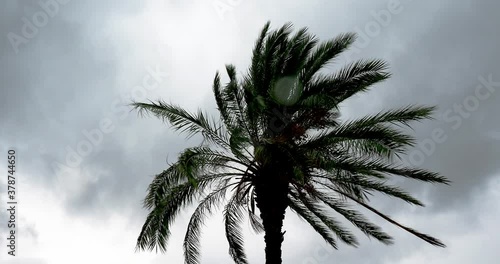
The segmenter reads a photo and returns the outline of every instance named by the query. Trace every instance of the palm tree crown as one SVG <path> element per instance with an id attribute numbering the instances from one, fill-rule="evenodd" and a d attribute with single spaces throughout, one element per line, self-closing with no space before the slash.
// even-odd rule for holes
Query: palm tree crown
<path id="1" fill-rule="evenodd" d="M 216 119 L 201 111 L 190 113 L 178 106 L 161 101 L 145 103 L 136 101 L 132 105 L 142 113 L 153 114 L 189 136 L 201 134 L 204 140 L 199 146 L 187 148 L 179 155 L 178 160 L 156 176 L 149 187 L 143 206 L 150 210 L 137 242 L 137 248 L 142 250 L 158 248 L 165 252 L 173 221 L 182 209 L 196 201 L 197 206 L 190 219 L 184 241 L 185 263 L 200 263 L 200 238 L 203 221 L 218 208 L 222 209 L 230 256 L 237 263 L 248 263 L 244 250 L 241 224 L 247 216 L 255 232 L 265 232 L 266 263 L 281 263 L 281 245 L 284 238 L 282 229 L 286 208 L 290 209 L 303 219 L 335 249 L 338 241 L 354 246 L 359 245 L 356 237 L 335 218 L 342 217 L 366 234 L 386 244 L 393 243 L 392 237 L 367 220 L 354 206 L 364 207 L 375 214 L 433 245 L 444 246 L 439 240 L 398 223 L 369 205 L 369 195 L 380 193 L 423 207 L 421 202 L 400 188 L 386 182 L 395 175 L 425 182 L 448 183 L 447 179 L 438 174 L 421 169 L 401 165 L 397 160 L 409 147 L 415 146 L 415 139 L 401 130 L 400 126 L 409 126 L 411 122 L 429 118 L 435 108 L 412 105 L 347 121 L 340 121 L 339 105 L 345 100 L 388 78 L 387 64 L 380 60 L 362 60 L 349 64 L 332 74 L 320 73 L 325 66 L 334 60 L 355 41 L 355 34 L 342 34 L 333 39 L 321 43 L 304 28 L 292 35 L 292 25 L 288 23 L 276 30 L 270 31 L 269 21 L 264 27 L 255 44 L 248 72 L 239 80 L 234 66 L 226 65 L 229 82 L 222 86 L 219 73 L 215 75 L 213 90 L 220 117 Z"/>

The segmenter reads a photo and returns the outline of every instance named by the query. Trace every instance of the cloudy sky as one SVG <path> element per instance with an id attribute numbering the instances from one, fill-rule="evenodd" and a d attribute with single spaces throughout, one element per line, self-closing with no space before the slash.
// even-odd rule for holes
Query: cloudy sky
<path id="1" fill-rule="evenodd" d="M 382 58 L 389 62 L 393 75 L 391 79 L 343 105 L 344 117 L 353 117 L 411 103 L 438 105 L 435 120 L 417 124 L 414 131 L 420 143 L 406 158 L 406 162 L 439 172 L 453 181 L 450 186 L 428 186 L 405 181 L 400 182 L 428 205 L 424 208 L 417 208 L 382 197 L 373 200 L 378 207 L 400 221 L 443 240 L 448 248 L 435 248 L 371 215 L 370 219 L 380 224 L 397 239 L 395 245 L 387 246 L 360 236 L 361 246 L 356 249 L 341 245 L 339 251 L 331 251 L 307 224 L 289 213 L 285 222 L 284 263 L 295 264 L 336 263 L 411 264 L 419 263 L 438 264 L 498 263 L 500 238 L 492 234 L 500 234 L 500 182 L 498 157 L 500 153 L 500 71 L 500 59 L 498 30 L 500 2 L 495 0 L 387 1 L 339 0 L 331 1 L 167 0 L 149 1 L 3 0 L 0 4 L 0 166 L 7 171 L 7 150 L 14 149 L 17 154 L 17 257 L 8 256 L 5 235 L 7 231 L 6 177 L 4 173 L 0 182 L 0 262 L 41 264 L 76 263 L 182 263 L 182 240 L 191 209 L 180 215 L 173 230 L 167 253 L 134 252 L 135 242 L 147 212 L 140 207 L 151 177 L 165 168 L 183 148 L 197 144 L 197 138 L 187 140 L 154 118 L 141 118 L 126 105 L 132 100 L 163 99 L 193 110 L 200 107 L 216 113 L 210 86 L 216 71 L 223 71 L 225 63 L 234 63 L 241 74 L 246 71 L 254 42 L 262 26 L 270 19 L 273 29 L 289 21 L 294 23 L 296 29 L 307 26 L 322 41 L 344 32 L 358 32 L 359 40 L 337 65 L 359 58 Z M 215 215 L 204 230 L 202 263 L 231 263 L 220 217 Z M 263 236 L 252 234 L 249 225 L 246 229 L 246 247 L 251 263 L 264 263 Z"/>

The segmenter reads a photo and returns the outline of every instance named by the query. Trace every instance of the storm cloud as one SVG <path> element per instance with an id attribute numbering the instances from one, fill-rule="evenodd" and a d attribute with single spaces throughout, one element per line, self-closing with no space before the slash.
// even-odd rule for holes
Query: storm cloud
<path id="1" fill-rule="evenodd" d="M 417 208 L 382 197 L 375 197 L 374 202 L 379 208 L 404 223 L 442 239 L 448 247 L 444 249 L 432 247 L 370 214 L 373 220 L 395 236 L 396 244 L 389 247 L 363 238 L 359 248 L 340 247 L 338 251 L 328 249 L 318 234 L 289 212 L 285 222 L 284 264 L 333 263 L 407 264 L 418 263 L 495 263 L 500 255 L 494 247 L 500 240 L 491 235 L 500 232 L 497 223 L 500 218 L 499 198 L 500 110 L 500 60 L 498 31 L 500 2 L 492 0 L 428 1 L 394 0 L 360 1 L 284 1 L 176 0 L 140 1 L 8 0 L 0 2 L 0 153 L 12 148 L 18 153 L 19 221 L 20 225 L 19 256 L 15 261 L 2 252 L 0 259 L 11 263 L 182 263 L 182 241 L 190 210 L 180 216 L 174 229 L 167 254 L 134 253 L 135 242 L 147 212 L 141 208 L 141 201 L 153 176 L 167 167 L 182 149 L 199 143 L 199 138 L 186 139 L 155 118 L 139 116 L 127 105 L 133 101 L 163 99 L 193 111 L 200 107 L 216 115 L 211 86 L 216 70 L 222 71 L 226 63 L 235 63 L 238 73 L 244 73 L 249 64 L 252 48 L 262 26 L 270 19 L 273 29 L 289 21 L 298 29 L 306 26 L 321 40 L 328 40 L 343 32 L 358 32 L 358 40 L 352 49 L 328 68 L 333 70 L 349 61 L 361 58 L 380 58 L 388 61 L 393 77 L 343 105 L 344 118 L 356 117 L 394 107 L 416 104 L 438 105 L 435 119 L 416 124 L 411 132 L 417 136 L 419 144 L 404 157 L 405 162 L 440 172 L 452 181 L 451 186 L 429 186 L 407 180 L 399 182 L 423 200 L 428 207 Z M 214 216 L 203 233 L 203 263 L 230 263 L 220 215 Z M 262 235 L 253 235 L 248 227 L 246 245 L 251 263 L 263 263 L 264 255 Z M 0 232 L 5 232 L 5 181 L 1 180 Z M 0 247 L 6 249 L 3 238 Z"/>

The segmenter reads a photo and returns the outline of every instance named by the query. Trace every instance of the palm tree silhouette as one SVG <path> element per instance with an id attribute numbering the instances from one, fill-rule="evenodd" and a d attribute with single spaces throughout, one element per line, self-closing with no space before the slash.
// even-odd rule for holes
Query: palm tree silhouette
<path id="1" fill-rule="evenodd" d="M 184 240 L 185 263 L 200 263 L 200 235 L 204 220 L 222 205 L 226 236 L 229 244 L 229 254 L 236 263 L 247 263 L 243 242 L 241 224 L 247 216 L 255 232 L 264 232 L 266 264 L 281 264 L 281 246 L 284 239 L 282 228 L 286 209 L 290 209 L 303 219 L 333 247 L 337 249 L 337 240 L 353 246 L 359 245 L 356 237 L 334 217 L 343 217 L 367 235 L 385 244 L 392 244 L 392 238 L 352 207 L 363 207 L 393 224 L 433 245 L 445 247 L 439 240 L 398 223 L 369 205 L 369 196 L 379 192 L 420 207 L 424 205 L 399 187 L 388 184 L 387 180 L 395 175 L 430 183 L 449 183 L 446 178 L 436 173 L 398 163 L 397 158 L 415 144 L 415 139 L 401 130 L 399 126 L 410 126 L 411 122 L 429 118 L 435 107 L 410 105 L 348 121 L 340 121 L 339 105 L 352 96 L 388 78 L 387 64 L 380 60 L 360 60 L 350 64 L 331 74 L 320 73 L 325 66 L 335 59 L 355 41 L 355 34 L 342 34 L 331 40 L 321 43 L 303 27 L 292 36 L 292 24 L 288 23 L 276 30 L 270 31 L 269 21 L 262 30 L 256 42 L 247 74 L 238 80 L 234 65 L 225 65 L 230 82 L 222 86 L 218 71 L 213 82 L 213 91 L 220 115 L 219 119 L 212 118 L 205 112 L 190 113 L 178 106 L 161 101 L 145 103 L 136 101 L 132 105 L 142 114 L 153 114 L 189 136 L 201 134 L 204 140 L 200 146 L 187 148 L 179 155 L 178 160 L 156 176 L 149 187 L 143 206 L 150 210 L 137 241 L 137 249 L 165 251 L 172 224 L 180 211 L 195 201 L 198 205 L 191 217 Z"/>

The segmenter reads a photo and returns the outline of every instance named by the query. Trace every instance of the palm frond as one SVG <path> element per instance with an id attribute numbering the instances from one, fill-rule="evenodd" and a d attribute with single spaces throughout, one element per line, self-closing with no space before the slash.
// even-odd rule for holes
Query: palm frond
<path id="1" fill-rule="evenodd" d="M 200 203 L 195 210 L 190 219 L 187 229 L 183 244 L 185 261 L 186 264 L 200 264 L 200 256 L 201 244 L 200 246 L 201 229 L 205 219 L 208 215 L 212 214 L 212 207 L 217 206 L 225 197 L 227 189 L 231 185 L 226 185 L 212 192 L 205 197 Z"/>
<path id="2" fill-rule="evenodd" d="M 374 237 L 379 241 L 385 244 L 393 244 L 393 238 L 386 233 L 382 231 L 380 227 L 375 225 L 371 223 L 361 214 L 354 210 L 349 209 L 348 205 L 339 201 L 324 193 L 320 192 L 316 192 L 314 196 L 321 200 L 324 203 L 341 215 L 364 233 L 369 237 Z"/>
<path id="3" fill-rule="evenodd" d="M 285 23 L 282 27 L 278 29 L 271 32 L 270 33 L 265 40 L 262 52 L 262 75 L 257 77 L 262 79 L 262 85 L 257 87 L 256 91 L 258 95 L 265 96 L 267 97 L 269 91 L 271 80 L 273 80 L 277 71 L 276 66 L 277 66 L 276 61 L 282 57 L 280 52 L 284 52 L 286 48 L 288 40 L 288 36 L 291 34 L 292 28 L 292 23 Z"/>
<path id="4" fill-rule="evenodd" d="M 417 237 L 433 245 L 441 247 L 446 247 L 441 241 L 429 235 L 418 232 L 418 231 L 411 228 L 405 226 L 393 220 L 389 217 L 363 202 L 351 196 L 350 195 L 339 190 L 337 190 L 337 192 L 350 199 L 354 201 L 360 205 L 371 211 L 390 223 L 395 225 L 416 236 Z"/>
<path id="5" fill-rule="evenodd" d="M 323 106 L 329 109 L 336 108 L 341 102 L 355 94 L 365 91 L 371 86 L 390 77 L 390 73 L 386 71 L 387 65 L 383 60 L 359 60 L 344 67 L 334 74 L 329 76 L 323 74 L 319 74 L 312 78 L 306 87 L 306 91 L 304 95 L 304 100 L 308 100 L 309 96 L 321 97 L 321 95 L 328 96 L 331 100 L 324 101 L 329 104 Z"/>
<path id="6" fill-rule="evenodd" d="M 379 173 L 383 173 L 387 175 L 393 175 L 400 176 L 416 180 L 433 183 L 442 183 L 447 184 L 450 182 L 446 178 L 438 173 L 428 171 L 424 169 L 414 168 L 391 164 L 389 164 L 383 160 L 379 159 L 343 157 L 339 157 L 325 163 L 324 169 L 328 171 L 329 169 L 337 170 L 341 169 L 353 173 L 359 173 L 369 175 L 379 175 Z"/>
<path id="7" fill-rule="evenodd" d="M 315 74 L 328 63 L 335 59 L 338 55 L 344 51 L 355 41 L 356 37 L 354 33 L 339 34 L 336 38 L 322 43 L 318 45 L 314 51 L 310 53 L 307 59 L 304 64 L 304 71 L 301 77 L 302 83 L 309 83 L 313 75 Z"/>
<path id="8" fill-rule="evenodd" d="M 303 219 L 319 234 L 320 234 L 325 241 L 334 248 L 337 249 L 337 243 L 330 230 L 326 225 L 299 200 L 290 195 L 289 198 L 289 205 L 290 209 L 294 211 L 299 217 Z"/>
<path id="9" fill-rule="evenodd" d="M 165 252 L 168 239 L 170 235 L 170 227 L 179 211 L 187 205 L 191 203 L 197 194 L 199 194 L 199 189 L 189 183 L 184 183 L 168 189 L 165 195 L 161 199 L 159 203 L 155 205 L 154 209 L 149 213 L 138 238 L 136 249 L 144 250 L 146 249 L 153 250 L 154 248 L 159 249 L 163 252 Z"/>
<path id="10" fill-rule="evenodd" d="M 250 210 L 248 210 L 250 224 L 255 233 L 259 234 L 265 231 L 262 223 L 262 219 L 260 217 Z"/>
<path id="11" fill-rule="evenodd" d="M 349 184 L 356 185 L 365 190 L 370 191 L 374 191 L 393 197 L 400 199 L 410 204 L 424 207 L 423 203 L 406 192 L 399 187 L 390 185 L 383 182 L 378 181 L 374 179 L 370 179 L 361 175 L 352 175 L 349 177 L 342 177 L 340 178 L 332 176 L 333 177 L 325 177 L 333 184 L 319 183 L 322 185 L 332 190 L 335 190 L 335 185 Z"/>
<path id="12" fill-rule="evenodd" d="M 223 147 L 229 147 L 229 139 L 220 126 L 216 124 L 215 120 L 208 118 L 206 113 L 200 110 L 196 115 L 192 114 L 178 106 L 172 105 L 159 100 L 158 102 L 143 103 L 135 102 L 132 104 L 134 108 L 138 110 L 140 115 L 145 115 L 146 113 L 150 113 L 161 119 L 165 122 L 169 122 L 173 127 L 175 129 L 188 134 L 188 137 L 198 134 L 203 135 L 203 139 Z"/>
<path id="13" fill-rule="evenodd" d="M 213 89 L 214 96 L 216 101 L 218 111 L 219 111 L 221 118 L 228 129 L 231 129 L 233 126 L 232 113 L 229 108 L 228 106 L 228 102 L 224 96 L 222 90 L 220 78 L 220 75 L 217 71 L 216 74 L 214 78 Z"/>
<path id="14" fill-rule="evenodd" d="M 246 264 L 248 263 L 246 255 L 244 251 L 243 240 L 243 235 L 240 227 L 243 216 L 243 210 L 242 206 L 238 201 L 238 197 L 235 193 L 230 199 L 225 207 L 224 212 L 224 218 L 226 237 L 228 241 L 229 245 L 229 253 L 233 260 L 238 264 Z"/>
<path id="15" fill-rule="evenodd" d="M 410 122 L 419 121 L 426 119 L 432 119 L 432 115 L 437 108 L 433 106 L 426 106 L 408 105 L 408 106 L 380 112 L 376 114 L 372 115 L 368 115 L 360 119 L 349 122 L 344 126 L 355 128 L 367 127 L 375 125 L 383 124 L 404 125 L 408 127 Z"/>
<path id="16" fill-rule="evenodd" d="M 304 195 L 297 194 L 291 191 L 291 195 L 297 200 L 301 201 L 303 205 L 323 223 L 330 230 L 335 233 L 338 238 L 342 241 L 347 244 L 355 247 L 359 244 L 355 236 L 349 231 L 343 227 L 341 223 L 335 220 L 332 216 L 328 216 L 320 206 L 318 202 Z"/>
<path id="17" fill-rule="evenodd" d="M 298 30 L 296 34 L 290 39 L 287 51 L 283 56 L 283 60 L 280 65 L 282 66 L 280 73 L 283 76 L 296 75 L 301 82 L 300 73 L 304 71 L 304 67 L 306 63 L 308 57 L 310 53 L 318 43 L 318 40 L 315 36 L 308 33 L 308 29 L 309 28 L 305 27 Z"/>
<path id="18" fill-rule="evenodd" d="M 308 141 L 304 142 L 303 147 L 308 148 L 316 148 L 329 149 L 339 147 L 358 155 L 366 155 L 370 156 L 374 154 L 381 157 L 390 157 L 395 154 L 404 154 L 408 148 L 415 145 L 415 138 L 391 127 L 379 124 L 370 126 L 359 127 L 354 125 L 346 124 L 341 124 L 331 131 L 326 131 L 310 138 Z"/>

